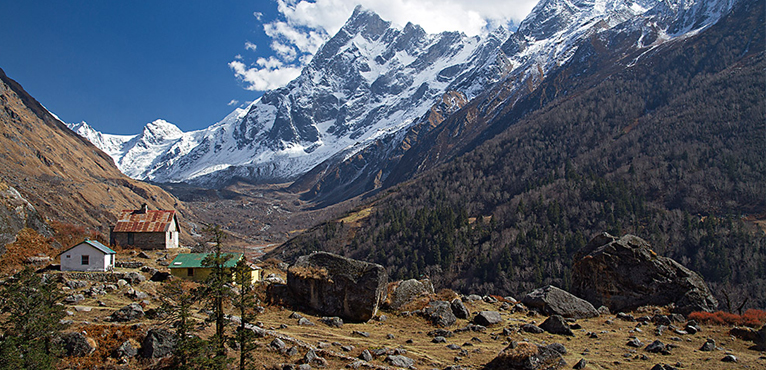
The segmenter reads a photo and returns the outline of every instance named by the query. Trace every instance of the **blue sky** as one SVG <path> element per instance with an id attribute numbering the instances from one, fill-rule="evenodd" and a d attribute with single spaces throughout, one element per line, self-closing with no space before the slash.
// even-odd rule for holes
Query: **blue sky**
<path id="1" fill-rule="evenodd" d="M 85 121 L 101 132 L 117 134 L 136 134 L 149 122 L 162 118 L 187 131 L 204 128 L 220 120 L 234 109 L 260 97 L 262 91 L 284 85 L 298 74 L 321 44 L 339 29 L 358 3 L 400 26 L 409 21 L 422 25 L 429 33 L 455 29 L 475 35 L 513 18 L 517 22 L 530 11 L 536 0 L 497 1 L 493 0 L 446 0 L 435 2 L 427 0 L 274 0 L 179 1 L 22 0 L 0 2 L 0 68 L 17 81 L 34 97 L 63 120 L 70 123 Z"/>

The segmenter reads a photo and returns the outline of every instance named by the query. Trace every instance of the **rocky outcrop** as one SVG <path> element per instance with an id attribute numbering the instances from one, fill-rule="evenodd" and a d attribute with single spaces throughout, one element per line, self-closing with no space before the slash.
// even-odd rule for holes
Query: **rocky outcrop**
<path id="1" fill-rule="evenodd" d="M 559 352 L 551 348 L 539 346 L 528 342 L 523 342 L 519 343 L 513 342 L 497 355 L 498 356 L 486 365 L 482 370 L 511 370 L 515 369 L 532 370 L 553 370 L 561 368 L 566 365 L 566 363 Z"/>
<path id="2" fill-rule="evenodd" d="M 529 293 L 522 299 L 522 303 L 529 308 L 535 309 L 546 315 L 559 315 L 570 318 L 587 318 L 599 316 L 599 313 L 592 304 L 567 292 L 549 284 L 548 286 L 537 289 Z"/>
<path id="3" fill-rule="evenodd" d="M 432 301 L 423 311 L 424 316 L 434 325 L 441 327 L 449 327 L 455 324 L 457 319 L 452 310 L 450 302 L 444 301 Z"/>
<path id="4" fill-rule="evenodd" d="M 0 255 L 5 252 L 5 245 L 16 241 L 17 234 L 24 228 L 30 228 L 47 237 L 51 237 L 53 233 L 52 229 L 46 224 L 43 218 L 37 211 L 32 204 L 28 201 L 14 188 L 8 185 L 4 182 L 0 180 Z"/>
<path id="5" fill-rule="evenodd" d="M 387 273 L 381 265 L 359 261 L 325 252 L 316 252 L 309 255 L 299 257 L 295 263 L 289 268 L 287 276 L 288 286 L 295 296 L 303 300 L 312 308 L 328 316 L 337 316 L 352 322 L 368 321 L 376 314 L 380 304 L 384 301 L 386 295 Z"/>
<path id="6" fill-rule="evenodd" d="M 174 333 L 168 330 L 160 328 L 156 328 L 148 331 L 148 332 L 142 343 L 141 353 L 144 358 L 162 358 L 171 355 L 174 351 L 177 343 L 177 339 Z"/>
<path id="7" fill-rule="evenodd" d="M 431 294 L 434 294 L 434 290 L 433 286 L 428 279 L 426 279 L 419 281 L 415 279 L 410 279 L 398 283 L 390 294 L 390 300 L 389 307 L 393 309 L 399 309 L 408 303 L 419 297 Z"/>
<path id="8" fill-rule="evenodd" d="M 132 303 L 114 312 L 108 317 L 107 316 L 107 321 L 120 322 L 125 322 L 134 320 L 139 319 L 144 317 L 145 313 L 142 306 L 137 303 Z"/>
<path id="9" fill-rule="evenodd" d="M 86 356 L 94 352 L 97 346 L 94 340 L 87 338 L 84 334 L 77 332 L 73 332 L 64 335 L 61 337 L 60 342 L 67 356 L 76 357 L 81 357 Z"/>
<path id="10" fill-rule="evenodd" d="M 606 305 L 612 312 L 634 309 L 644 305 L 675 305 L 674 312 L 687 314 L 693 311 L 712 311 L 717 307 L 718 303 L 701 277 L 672 259 L 657 255 L 646 241 L 636 236 L 628 235 L 619 238 L 603 233 L 594 238 L 576 255 L 572 273 L 572 292 L 596 306 Z"/>
<path id="11" fill-rule="evenodd" d="M 491 326 L 499 324 L 503 322 L 502 317 L 499 312 L 495 311 L 481 311 L 474 317 L 473 322 L 478 325 L 487 326 Z"/>

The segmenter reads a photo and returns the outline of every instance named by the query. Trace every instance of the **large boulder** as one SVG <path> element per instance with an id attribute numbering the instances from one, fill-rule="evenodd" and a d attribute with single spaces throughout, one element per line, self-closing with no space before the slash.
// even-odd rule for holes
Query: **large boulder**
<path id="1" fill-rule="evenodd" d="M 107 316 L 107 321 L 120 322 L 125 322 L 142 318 L 144 317 L 145 313 L 141 305 L 137 303 L 132 303 L 114 312 L 108 317 Z"/>
<path id="2" fill-rule="evenodd" d="M 547 315 L 559 315 L 570 318 L 589 318 L 599 316 L 599 313 L 592 304 L 565 291 L 552 285 L 548 285 L 537 289 L 529 293 L 522 299 L 522 303 L 528 307 L 533 308 Z"/>
<path id="3" fill-rule="evenodd" d="M 394 288 L 389 297 L 389 307 L 396 310 L 419 297 L 431 294 L 434 294 L 434 290 L 433 286 L 427 278 L 421 281 L 414 279 L 409 280 L 401 281 Z"/>
<path id="4" fill-rule="evenodd" d="M 657 255 L 646 241 L 636 236 L 628 235 L 619 238 L 603 233 L 594 238 L 576 255 L 572 273 L 572 292 L 596 306 L 606 305 L 612 312 L 627 311 L 646 305 L 675 305 L 674 312 L 685 314 L 695 311 L 714 311 L 718 305 L 704 281 L 699 275 L 670 258 Z"/>
<path id="5" fill-rule="evenodd" d="M 172 355 L 175 349 L 177 342 L 177 338 L 175 334 L 168 330 L 160 328 L 155 328 L 148 331 L 148 332 L 142 343 L 141 353 L 144 358 L 163 358 Z"/>
<path id="6" fill-rule="evenodd" d="M 553 348 L 543 347 L 528 342 L 512 343 L 497 355 L 497 357 L 490 362 L 486 364 L 483 370 L 511 370 L 515 369 L 524 370 L 553 370 L 558 369 L 566 365 L 566 363 L 559 352 Z"/>
<path id="7" fill-rule="evenodd" d="M 310 307 L 328 316 L 338 316 L 348 321 L 357 322 L 368 321 L 376 314 L 379 306 L 386 298 L 387 273 L 381 265 L 359 261 L 325 252 L 315 252 L 310 255 L 302 256 L 289 268 L 287 274 L 288 286 L 294 295 L 306 302 Z"/>
<path id="8" fill-rule="evenodd" d="M 96 344 L 94 340 L 87 338 L 84 334 L 77 332 L 73 332 L 64 335 L 61 337 L 60 342 L 67 356 L 76 357 L 81 357 L 86 356 L 92 353 L 96 350 Z"/>
<path id="9" fill-rule="evenodd" d="M 444 301 L 432 301 L 423 311 L 424 315 L 435 325 L 441 327 L 449 327 L 455 324 L 457 319 L 452 310 L 450 302 Z"/>

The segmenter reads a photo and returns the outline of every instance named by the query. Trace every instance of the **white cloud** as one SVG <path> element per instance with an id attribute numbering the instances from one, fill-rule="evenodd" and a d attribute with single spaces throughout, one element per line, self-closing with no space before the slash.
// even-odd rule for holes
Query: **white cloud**
<path id="1" fill-rule="evenodd" d="M 258 68 L 249 68 L 243 63 L 239 61 L 233 61 L 229 63 L 229 67 L 233 69 L 237 77 L 247 84 L 246 89 L 256 91 L 264 91 L 278 88 L 284 86 L 289 82 L 299 76 L 303 66 L 284 66 L 277 68 L 270 68 L 266 67 Z"/>
<path id="2" fill-rule="evenodd" d="M 245 44 L 245 48 L 246 50 L 255 51 L 257 50 L 257 45 L 249 41 L 246 41 Z"/>
<path id="3" fill-rule="evenodd" d="M 240 102 L 238 100 L 234 99 L 233 99 L 226 105 L 231 106 L 236 105 Z"/>
<path id="4" fill-rule="evenodd" d="M 263 13 L 261 12 L 257 12 L 257 11 L 253 13 L 254 17 L 259 21 L 261 21 L 262 17 L 263 17 Z"/>
<path id="5" fill-rule="evenodd" d="M 427 33 L 436 33 L 446 31 L 459 31 L 471 36 L 481 34 L 512 21 L 518 24 L 531 10 L 538 0 L 511 0 L 505 1 L 487 0 L 277 0 L 280 18 L 263 25 L 264 31 L 272 40 L 270 47 L 274 53 L 272 57 L 258 59 L 255 65 L 248 67 L 239 58 L 228 64 L 239 78 L 247 84 L 246 88 L 259 91 L 283 86 L 299 75 L 301 70 L 324 43 L 344 25 L 357 5 L 377 13 L 384 20 L 391 21 L 394 26 L 402 27 L 409 22 L 420 25 Z M 260 21 L 264 15 L 259 12 L 254 12 L 255 17 Z M 246 42 L 246 49 L 255 51 L 254 44 L 252 50 Z"/>

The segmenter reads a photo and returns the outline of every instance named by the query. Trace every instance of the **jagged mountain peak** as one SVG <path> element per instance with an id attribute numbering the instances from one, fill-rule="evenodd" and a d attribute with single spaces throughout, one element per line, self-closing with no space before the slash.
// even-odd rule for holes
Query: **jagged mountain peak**
<path id="1" fill-rule="evenodd" d="M 410 23 L 399 29 L 373 12 L 358 6 L 343 27 L 323 45 L 297 78 L 284 87 L 267 92 L 246 108 L 236 110 L 224 119 L 206 129 L 187 133 L 164 121 L 153 122 L 120 149 L 109 151 L 123 171 L 133 177 L 161 182 L 187 182 L 214 187 L 236 178 L 259 182 L 291 181 L 310 171 L 314 177 L 321 171 L 312 168 L 325 168 L 385 142 L 388 153 L 400 153 L 396 148 L 406 136 L 409 144 L 433 124 L 421 124 L 429 112 L 446 93 L 462 95 L 466 101 L 480 97 L 496 85 L 509 81 L 499 93 L 510 104 L 528 93 L 554 70 L 567 63 L 587 39 L 619 25 L 627 33 L 652 28 L 646 42 L 660 39 L 657 35 L 676 34 L 667 30 L 687 30 L 700 24 L 709 24 L 731 4 L 732 0 L 542 0 L 515 31 L 500 27 L 484 35 L 471 37 L 459 32 L 426 33 L 420 26 Z M 494 98 L 483 97 L 487 102 L 481 109 L 501 109 L 506 103 L 495 105 Z M 365 163 L 363 170 L 372 175 L 379 163 Z M 411 127 L 417 127 L 418 133 L 406 133 Z M 373 158 L 386 158 L 381 152 Z M 357 170 L 363 167 L 346 166 Z"/>
<path id="2" fill-rule="evenodd" d="M 179 138 L 183 135 L 183 131 L 175 125 L 162 119 L 158 119 L 147 124 L 144 128 L 140 136 L 142 140 L 148 141 L 152 143 L 158 143 L 167 140 L 171 140 Z"/>

